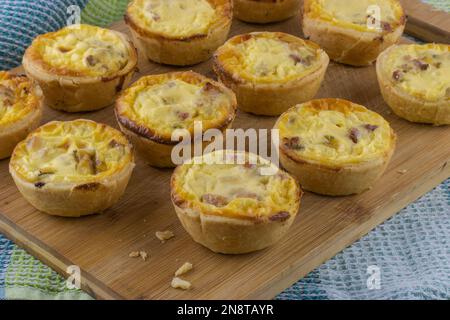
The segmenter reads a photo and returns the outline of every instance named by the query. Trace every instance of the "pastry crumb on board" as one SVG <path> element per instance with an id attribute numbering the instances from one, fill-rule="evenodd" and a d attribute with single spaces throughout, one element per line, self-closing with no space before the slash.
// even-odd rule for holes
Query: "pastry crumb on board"
<path id="1" fill-rule="evenodd" d="M 132 258 L 138 258 L 138 257 L 142 258 L 143 261 L 145 261 L 147 260 L 149 256 L 147 252 L 142 250 L 140 251 L 134 251 L 130 253 L 129 252 L 129 257 Z"/>
<path id="2" fill-rule="evenodd" d="M 168 240 L 174 237 L 175 236 L 173 232 L 169 230 L 165 230 L 167 231 L 157 231 L 155 234 L 156 237 L 163 243 L 167 240 Z"/>
<path id="3" fill-rule="evenodd" d="M 193 264 L 189 262 L 185 262 L 175 273 L 176 278 L 177 277 L 186 273 L 192 270 L 193 268 Z"/>
<path id="4" fill-rule="evenodd" d="M 173 288 L 178 289 L 186 290 L 190 289 L 192 285 L 191 284 L 190 282 L 177 277 L 174 277 L 172 280 L 171 285 Z"/>

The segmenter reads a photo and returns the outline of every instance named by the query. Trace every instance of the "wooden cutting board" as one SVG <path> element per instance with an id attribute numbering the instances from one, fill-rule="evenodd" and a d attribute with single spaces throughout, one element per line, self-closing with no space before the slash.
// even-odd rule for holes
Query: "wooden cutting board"
<path id="1" fill-rule="evenodd" d="M 400 0 L 405 11 L 408 17 L 408 21 L 406 27 L 405 32 L 426 42 L 444 43 L 449 44 L 450 42 L 450 14 L 446 12 L 437 9 L 419 0 Z"/>
<path id="2" fill-rule="evenodd" d="M 138 157 L 137 166 L 124 196 L 118 204 L 103 214 L 77 219 L 53 217 L 38 212 L 21 197 L 8 173 L 8 160 L 0 161 L 0 231 L 65 276 L 66 266 L 77 265 L 81 268 L 83 288 L 96 298 L 157 299 L 212 299 L 271 298 L 356 240 L 450 176 L 450 151 L 448 144 L 450 137 L 450 127 L 435 127 L 409 123 L 393 115 L 381 98 L 376 79 L 374 67 L 353 68 L 331 63 L 319 96 L 345 98 L 364 105 L 380 113 L 390 121 L 398 136 L 398 148 L 386 173 L 373 189 L 357 196 L 332 198 L 305 193 L 298 217 L 287 235 L 273 247 L 255 253 L 235 256 L 216 254 L 192 241 L 179 222 L 170 203 L 169 181 L 172 171 L 150 168 Z M 67 114 L 47 109 L 43 120 L 88 118 L 115 126 L 113 111 L 111 107 L 97 112 L 80 114 Z M 300 35 L 300 26 L 297 18 L 283 23 L 259 26 L 235 22 L 232 29 L 232 35 L 257 30 L 277 30 Z M 193 283 L 193 290 L 182 291 L 171 288 L 170 283 L 176 269 L 186 261 L 193 263 L 195 269 L 184 277 Z M 259 117 L 239 113 L 234 127 L 271 128 L 277 118 Z M 158 65 L 141 60 L 137 77 L 148 74 L 187 69 Z M 176 237 L 162 244 L 154 236 L 156 230 L 173 230 Z M 129 252 L 144 249 L 151 256 L 146 262 L 128 257 Z M 207 62 L 191 68 L 212 78 L 211 63 Z M 121 23 L 113 28 L 126 32 L 125 24 Z M 403 175 L 398 170 L 407 170 Z"/>

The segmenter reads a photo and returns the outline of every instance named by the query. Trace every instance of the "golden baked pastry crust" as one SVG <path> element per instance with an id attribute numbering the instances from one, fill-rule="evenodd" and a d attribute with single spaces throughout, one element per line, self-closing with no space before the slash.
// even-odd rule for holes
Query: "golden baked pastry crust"
<path id="1" fill-rule="evenodd" d="M 304 189 L 326 195 L 348 195 L 362 192 L 370 188 L 377 179 L 383 174 L 395 149 L 396 137 L 388 122 L 379 115 L 361 106 L 345 100 L 335 99 L 318 99 L 293 107 L 279 118 L 274 128 L 280 130 L 280 161 L 283 167 L 297 178 Z"/>
<path id="2" fill-rule="evenodd" d="M 357 66 L 365 66 L 373 63 L 381 52 L 393 44 L 397 42 L 403 33 L 406 22 L 406 16 L 398 0 L 352 0 L 352 3 L 346 2 L 345 6 L 336 3 L 331 0 L 304 0 L 302 24 L 304 35 L 321 46 L 328 54 L 332 60 L 342 63 Z M 367 11 L 368 5 L 377 5 L 381 7 L 380 30 L 368 28 L 366 21 L 370 18 Z M 333 16 L 333 12 L 328 12 L 327 5 L 333 5 L 340 6 L 332 10 L 340 10 L 341 16 Z M 361 12 L 348 12 L 352 14 L 347 14 L 347 10 L 351 10 L 356 7 Z"/>
<path id="3" fill-rule="evenodd" d="M 41 126 L 16 146 L 12 155 L 9 166 L 10 172 L 21 194 L 37 209 L 52 215 L 75 217 L 101 212 L 116 203 L 124 192 L 134 167 L 134 159 L 132 146 L 121 132 L 110 127 L 93 121 L 80 119 L 66 122 L 54 121 Z"/>
<path id="4" fill-rule="evenodd" d="M 112 104 L 118 92 L 129 85 L 137 65 L 137 51 L 125 35 L 115 31 L 87 25 L 74 25 L 57 31 L 38 36 L 26 51 L 23 60 L 23 66 L 28 76 L 39 84 L 43 91 L 46 102 L 51 108 L 71 112 L 90 111 L 100 109 Z"/>
<path id="5" fill-rule="evenodd" d="M 310 41 L 301 39 L 291 35 L 279 32 L 256 32 L 233 37 L 217 50 L 215 54 L 213 67 L 220 81 L 236 93 L 239 109 L 251 113 L 263 115 L 279 115 L 293 105 L 310 100 L 314 97 L 319 89 L 324 77 L 329 61 L 327 54 L 317 45 Z"/>
<path id="6" fill-rule="evenodd" d="M 125 22 L 129 27 L 135 44 L 148 59 L 159 63 L 184 66 L 196 64 L 209 59 L 217 48 L 226 41 L 231 26 L 233 5 L 231 0 L 190 0 L 192 4 L 183 0 L 172 1 L 172 3 L 162 2 L 158 0 L 135 0 L 129 4 L 125 18 Z M 194 8 L 204 12 L 203 19 L 211 19 L 207 21 L 188 20 L 190 11 L 194 12 Z M 180 18 L 187 17 L 186 25 L 181 24 Z M 170 21 L 164 24 L 166 18 Z M 159 23 L 164 25 L 158 27 Z M 173 13 L 177 10 L 178 14 Z"/>
<path id="7" fill-rule="evenodd" d="M 175 72 L 143 77 L 122 93 L 116 103 L 115 112 L 117 120 L 122 130 L 130 139 L 149 164 L 160 167 L 174 167 L 171 157 L 172 149 L 179 141 L 172 141 L 172 133 L 177 129 L 186 129 L 193 137 L 195 121 L 201 121 L 203 132 L 209 129 L 217 129 L 224 131 L 231 126 L 236 114 L 236 98 L 233 92 L 221 84 L 192 71 L 186 72 Z"/>
<path id="8" fill-rule="evenodd" d="M 440 125 L 450 124 L 450 46 L 443 44 L 427 44 L 421 45 L 413 44 L 392 46 L 381 54 L 377 62 L 377 74 L 381 92 L 386 102 L 397 115 L 412 122 L 425 123 Z"/>
<path id="9" fill-rule="evenodd" d="M 17 143 L 26 138 L 27 135 L 38 126 L 41 120 L 43 108 L 43 98 L 41 89 L 37 85 L 32 83 L 26 76 L 16 75 L 4 71 L 0 71 L 0 159 L 9 157 Z"/>
<path id="10" fill-rule="evenodd" d="M 246 22 L 255 23 L 270 23 L 284 20 L 296 15 L 299 11 L 301 0 L 234 0 L 234 16 L 238 19 Z"/>
<path id="11" fill-rule="evenodd" d="M 231 254 L 245 253 L 262 249 L 273 244 L 284 236 L 297 215 L 299 208 L 302 192 L 295 180 L 288 174 L 254 154 L 221 150 L 203 156 L 180 166 L 174 171 L 171 181 L 171 198 L 178 216 L 183 226 L 195 241 L 216 252 Z M 243 157 L 243 164 L 228 164 L 218 163 L 214 164 L 202 163 L 211 159 L 223 159 L 224 155 L 232 161 L 238 157 Z M 274 175 L 261 176 L 260 168 L 269 165 L 274 169 Z"/>

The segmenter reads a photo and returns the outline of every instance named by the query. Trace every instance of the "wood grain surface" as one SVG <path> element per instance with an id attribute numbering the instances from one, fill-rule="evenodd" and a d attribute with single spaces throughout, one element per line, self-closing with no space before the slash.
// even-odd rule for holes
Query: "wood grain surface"
<path id="1" fill-rule="evenodd" d="M 352 100 L 378 112 L 388 119 L 398 135 L 398 148 L 386 173 L 372 189 L 358 196 L 342 197 L 325 197 L 308 193 L 304 196 L 299 215 L 288 234 L 274 246 L 256 253 L 234 256 L 215 254 L 192 241 L 179 222 L 170 203 L 169 182 L 172 171 L 150 168 L 137 156 L 137 166 L 124 196 L 118 204 L 102 214 L 79 219 L 52 217 L 38 212 L 21 197 L 8 172 L 8 160 L 0 161 L 0 231 L 64 275 L 67 265 L 77 265 L 81 268 L 83 288 L 96 298 L 157 299 L 212 299 L 271 298 L 393 215 L 408 204 L 450 176 L 450 150 L 448 146 L 450 127 L 436 127 L 409 123 L 393 115 L 380 96 L 374 67 L 354 68 L 331 63 L 318 97 L 337 97 Z M 66 114 L 46 108 L 44 120 L 86 118 L 116 126 L 112 107 L 92 113 Z M 232 35 L 257 30 L 278 30 L 300 36 L 300 25 L 297 17 L 282 23 L 259 27 L 234 21 Z M 139 76 L 175 70 L 192 69 L 213 78 L 210 61 L 190 68 L 175 68 L 151 63 L 141 60 Z M 194 263 L 194 270 L 183 277 L 192 282 L 193 288 L 186 292 L 169 287 L 174 271 L 186 261 Z M 277 118 L 255 116 L 239 113 L 234 126 L 244 128 L 271 128 Z M 163 244 L 153 235 L 159 230 L 172 230 L 177 236 Z M 129 252 L 145 249 L 151 257 L 146 261 L 129 258 Z M 120 22 L 114 29 L 127 32 L 124 24 Z M 399 170 L 407 170 L 402 175 Z"/>
<path id="2" fill-rule="evenodd" d="M 429 5 L 419 0 L 400 0 L 408 17 L 408 21 L 406 27 L 405 32 L 426 42 L 444 43 L 449 44 L 450 42 L 450 14 L 440 10 L 436 9 Z"/>

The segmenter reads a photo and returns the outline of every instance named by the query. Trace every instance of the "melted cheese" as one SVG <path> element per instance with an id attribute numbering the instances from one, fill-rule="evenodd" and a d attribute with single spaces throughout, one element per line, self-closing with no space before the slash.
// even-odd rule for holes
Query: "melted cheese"
<path id="1" fill-rule="evenodd" d="M 41 98 L 41 92 L 25 77 L 14 76 L 6 72 L 0 71 L 0 127 L 10 125 L 22 119 L 39 107 Z"/>
<path id="2" fill-rule="evenodd" d="M 281 116 L 276 126 L 280 131 L 280 147 L 289 152 L 293 152 L 303 159 L 311 160 L 321 163 L 339 165 L 355 163 L 371 160 L 384 155 L 392 146 L 394 139 L 389 123 L 376 113 L 358 105 L 351 104 L 347 101 L 335 99 L 326 99 L 322 100 L 314 100 L 309 103 L 302 104 L 289 110 Z"/>
<path id="3" fill-rule="evenodd" d="M 33 42 L 32 47 L 35 51 L 37 55 L 53 72 L 64 75 L 81 76 L 106 76 L 113 75 L 125 67 L 128 62 L 129 56 L 128 45 L 119 35 L 110 30 L 88 25 L 79 25 L 64 28 L 59 31 L 40 36 Z"/>
<path id="4" fill-rule="evenodd" d="M 286 173 L 276 168 L 273 175 L 261 175 L 260 168 L 274 165 L 254 155 L 250 155 L 252 159 L 245 164 L 238 164 L 236 160 L 231 163 L 221 163 L 216 160 L 223 156 L 223 151 L 218 151 L 201 157 L 202 162 L 195 158 L 191 164 L 185 164 L 177 170 L 176 185 L 177 190 L 183 197 L 210 214 L 226 215 L 246 217 L 261 217 L 280 212 L 292 212 L 298 198 L 299 190 L 294 179 Z M 228 155 L 234 155 L 234 152 L 228 152 Z M 213 157 L 217 157 L 215 161 L 210 161 Z"/>
<path id="5" fill-rule="evenodd" d="M 355 29 L 362 31 L 376 31 L 376 29 L 371 28 L 368 26 L 373 26 L 373 20 L 374 16 L 371 10 L 369 10 L 370 6 L 378 6 L 380 9 L 380 20 L 381 24 L 388 23 L 391 25 L 399 23 L 403 15 L 403 10 L 399 2 L 395 0 L 345 0 L 345 5 L 343 0 L 309 0 L 309 8 L 307 14 L 313 18 L 318 18 L 334 24 Z"/>
<path id="6" fill-rule="evenodd" d="M 386 62 L 387 70 L 386 68 L 387 75 L 393 84 L 401 88 L 410 94 L 428 101 L 437 101 L 443 99 L 450 100 L 450 45 L 428 44 L 425 45 L 405 45 L 399 46 L 390 51 L 389 55 Z"/>
<path id="7" fill-rule="evenodd" d="M 265 32 L 263 33 L 252 33 L 248 35 L 240 36 L 241 41 L 236 38 L 230 40 L 221 48 L 221 52 L 218 57 L 224 65 L 226 69 L 231 71 L 232 74 L 237 73 L 242 78 L 252 81 L 264 83 L 275 82 L 284 82 L 302 77 L 315 71 L 320 67 L 319 58 L 320 48 L 314 46 L 296 37 L 278 33 L 273 33 Z"/>
<path id="8" fill-rule="evenodd" d="M 16 148 L 11 159 L 11 164 L 20 175 L 29 182 L 45 184 L 50 182 L 61 183 L 81 182 L 85 183 L 92 182 L 108 177 L 117 172 L 133 161 L 131 146 L 123 134 L 113 128 L 87 120 L 77 120 L 68 122 L 51 122 L 41 127 L 28 136 L 26 140 L 20 143 Z"/>
<path id="9" fill-rule="evenodd" d="M 119 112 L 119 114 L 146 128 L 149 128 L 160 136 L 170 137 L 175 129 L 186 129 L 193 133 L 195 121 L 202 121 L 204 130 L 215 127 L 234 114 L 233 101 L 229 94 L 212 84 L 207 78 L 191 73 L 175 73 L 171 75 L 150 76 L 142 78 L 125 92 L 123 96 L 126 107 Z"/>
<path id="10" fill-rule="evenodd" d="M 217 13 L 208 0 L 136 0 L 128 7 L 128 12 L 136 21 L 140 27 L 151 32 L 163 35 L 170 38 L 183 38 L 187 37 L 207 34 L 210 26 L 217 18 Z"/>

